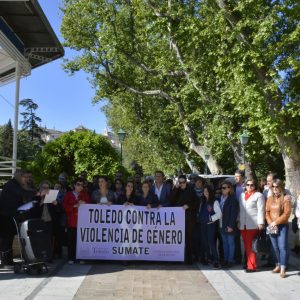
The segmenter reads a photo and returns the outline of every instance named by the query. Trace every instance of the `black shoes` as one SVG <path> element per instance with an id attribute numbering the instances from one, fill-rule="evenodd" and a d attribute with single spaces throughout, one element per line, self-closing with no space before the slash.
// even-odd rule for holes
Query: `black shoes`
<path id="1" fill-rule="evenodd" d="M 234 263 L 228 262 L 223 262 L 222 264 L 221 262 L 221 267 L 224 269 L 229 269 L 233 267 L 234 265 Z"/>
<path id="2" fill-rule="evenodd" d="M 220 266 L 218 262 L 214 262 L 212 266 L 213 269 L 219 269 L 220 267 Z"/>
<path id="3" fill-rule="evenodd" d="M 202 258 L 201 260 L 200 258 L 200 263 L 203 265 L 209 265 L 209 263 L 207 259 Z"/>
<path id="4" fill-rule="evenodd" d="M 255 269 L 247 269 L 246 267 L 245 272 L 248 273 L 253 273 L 258 271 Z"/>

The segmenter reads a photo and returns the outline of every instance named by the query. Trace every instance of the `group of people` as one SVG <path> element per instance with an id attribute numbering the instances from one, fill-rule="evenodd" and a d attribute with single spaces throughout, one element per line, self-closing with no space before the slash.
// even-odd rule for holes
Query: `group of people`
<path id="1" fill-rule="evenodd" d="M 106 176 L 94 176 L 93 182 L 87 182 L 87 173 L 83 173 L 69 186 L 66 182 L 66 176 L 62 173 L 53 188 L 59 190 L 57 198 L 51 203 L 43 203 L 45 196 L 51 187 L 50 182 L 46 180 L 41 182 L 37 191 L 33 187 L 31 177 L 28 172 L 19 170 L 14 178 L 5 184 L 0 199 L 0 257 L 2 265 L 11 264 L 13 260 L 12 251 L 12 244 L 16 229 L 13 219 L 16 215 L 18 206 L 25 202 L 31 201 L 35 203 L 34 216 L 42 219 L 48 224 L 52 239 L 52 258 L 61 256 L 62 247 L 67 240 L 68 252 L 68 259 L 70 264 L 76 263 L 76 246 L 78 211 L 80 205 L 91 203 L 101 205 L 137 205 L 149 208 L 172 207 L 182 207 L 185 211 L 185 263 L 192 264 L 194 260 L 198 260 L 205 265 L 211 263 L 214 268 L 230 268 L 237 263 L 245 262 L 245 271 L 249 273 L 257 271 L 256 253 L 252 249 L 253 240 L 263 232 L 267 232 L 271 241 L 272 247 L 268 257 L 268 263 L 274 264 L 273 273 L 279 273 L 284 279 L 288 261 L 289 254 L 288 239 L 288 223 L 293 207 L 293 199 L 289 192 L 284 189 L 283 182 L 273 173 L 268 173 L 266 184 L 262 191 L 255 179 L 251 178 L 244 180 L 243 172 L 238 169 L 235 173 L 235 183 L 228 179 L 215 186 L 207 184 L 201 176 L 194 176 L 189 182 L 186 175 L 180 175 L 175 183 L 171 180 L 166 180 L 163 171 L 156 171 L 153 177 L 146 177 L 143 182 L 140 173 L 124 182 L 122 172 L 117 172 L 113 181 Z M 300 189 L 294 212 L 298 218 L 298 226 L 300 229 Z M 241 251 L 241 238 L 242 237 L 245 253 Z"/>

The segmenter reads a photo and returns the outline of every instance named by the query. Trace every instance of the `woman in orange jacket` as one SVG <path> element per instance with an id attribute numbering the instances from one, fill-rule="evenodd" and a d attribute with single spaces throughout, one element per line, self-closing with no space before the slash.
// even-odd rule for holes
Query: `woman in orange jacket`
<path id="1" fill-rule="evenodd" d="M 284 195 L 284 188 L 283 183 L 280 179 L 273 180 L 272 191 L 272 195 L 267 198 L 266 209 L 266 219 L 268 224 L 267 233 L 269 232 L 270 237 L 271 241 L 276 257 L 276 266 L 272 272 L 275 273 L 280 273 L 280 275 L 283 279 L 285 276 L 285 272 L 287 264 L 288 238 L 288 221 L 291 214 L 292 208 L 291 200 Z"/>

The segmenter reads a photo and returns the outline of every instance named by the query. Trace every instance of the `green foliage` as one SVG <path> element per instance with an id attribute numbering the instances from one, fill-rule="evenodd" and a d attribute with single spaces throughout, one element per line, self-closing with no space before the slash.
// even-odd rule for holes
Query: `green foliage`
<path id="1" fill-rule="evenodd" d="M 10 118 L 6 125 L 1 126 L 0 133 L 0 156 L 11 158 L 12 157 L 13 149 L 13 129 Z"/>
<path id="2" fill-rule="evenodd" d="M 20 101 L 20 106 L 23 106 L 25 110 L 24 112 L 21 112 L 22 117 L 23 115 L 23 119 L 20 123 L 22 126 L 22 130 L 28 131 L 31 141 L 38 140 L 42 145 L 41 135 L 43 131 L 39 125 L 41 122 L 41 118 L 37 116 L 35 112 L 38 108 L 38 104 L 34 103 L 32 99 L 24 99 Z"/>
<path id="3" fill-rule="evenodd" d="M 110 125 L 116 133 L 122 127 L 129 135 L 124 145 L 126 153 L 139 163 L 149 173 L 157 167 L 171 172 L 178 167 L 186 168 L 184 155 L 194 156 L 189 149 L 192 141 L 209 147 L 213 156 L 220 162 L 225 172 L 232 172 L 235 168 L 234 164 L 233 145 L 239 142 L 239 136 L 245 128 L 252 134 L 247 149 L 247 158 L 257 169 L 260 175 L 268 169 L 277 169 L 283 162 L 277 163 L 282 146 L 278 141 L 278 135 L 288 137 L 299 146 L 300 127 L 299 104 L 299 33 L 299 1 L 268 1 L 264 0 L 230 1 L 213 1 L 209 0 L 189 1 L 146 1 L 64 0 L 62 31 L 67 47 L 80 51 L 75 59 L 66 61 L 65 69 L 73 73 L 81 69 L 92 75 L 96 93 L 94 101 L 109 100 L 105 110 Z M 226 3 L 225 7 L 221 9 L 220 3 Z M 194 159 L 197 165 L 202 163 Z"/>
<path id="4" fill-rule="evenodd" d="M 90 131 L 81 131 L 79 132 L 69 132 L 50 142 L 45 145 L 42 151 L 31 165 L 32 170 L 36 179 L 39 180 L 46 178 L 50 180 L 56 180 L 60 173 L 66 172 L 72 180 L 73 179 L 85 170 L 88 174 L 88 178 L 91 180 L 94 175 L 99 175 L 103 174 L 113 176 L 119 168 L 120 157 L 116 151 L 104 137 Z"/>

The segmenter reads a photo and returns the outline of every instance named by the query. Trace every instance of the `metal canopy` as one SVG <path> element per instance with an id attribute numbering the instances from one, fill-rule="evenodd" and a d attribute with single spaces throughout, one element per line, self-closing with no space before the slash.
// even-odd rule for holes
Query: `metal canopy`
<path id="1" fill-rule="evenodd" d="M 18 61 L 21 63 L 21 75 L 28 75 L 31 69 L 39 66 L 61 57 L 65 54 L 62 46 L 51 27 L 37 0 L 1 0 L 0 5 L 0 85 L 4 84 L 14 79 L 16 67 L 12 65 L 11 60 Z M 13 48 L 13 54 L 7 52 Z M 10 42 L 10 47 L 4 46 Z M 28 64 L 26 67 L 26 61 Z"/>
<path id="2" fill-rule="evenodd" d="M 0 0 L 0 86 L 14 80 L 16 81 L 15 98 L 14 136 L 13 143 L 12 172 L 17 169 L 17 143 L 18 127 L 19 99 L 20 81 L 21 77 L 29 75 L 32 69 L 52 61 L 64 55 L 64 50 L 50 25 L 37 0 Z"/>

